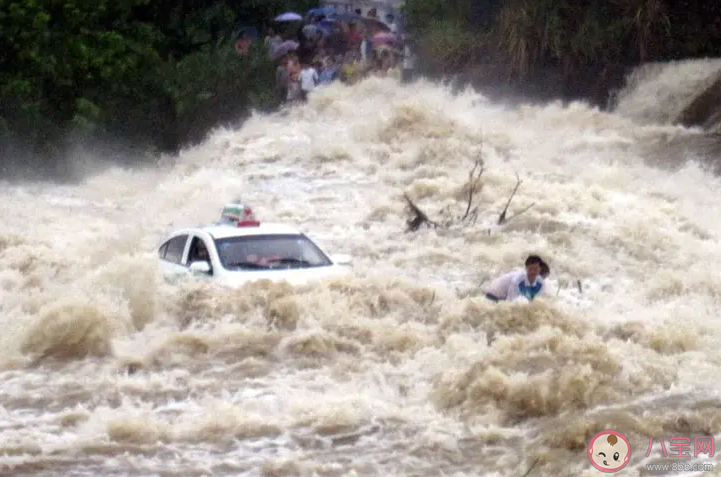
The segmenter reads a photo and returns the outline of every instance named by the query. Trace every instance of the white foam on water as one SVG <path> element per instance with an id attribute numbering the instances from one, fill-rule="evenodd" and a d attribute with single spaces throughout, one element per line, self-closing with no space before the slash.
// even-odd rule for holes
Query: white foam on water
<path id="1" fill-rule="evenodd" d="M 240 130 L 218 130 L 200 146 L 184 152 L 176 164 L 145 171 L 108 170 L 75 186 L 6 184 L 0 191 L 4 229 L 0 237 L 0 366 L 0 469 L 13 475 L 234 475 L 364 476 L 369 475 L 521 476 L 536 460 L 535 475 L 595 475 L 584 450 L 591 436 L 608 427 L 624 432 L 636 448 L 654 435 L 721 433 L 721 414 L 718 410 L 721 277 L 713 266 L 721 260 L 719 181 L 698 165 L 659 154 L 659 162 L 677 161 L 682 168 L 674 172 L 654 168 L 644 155 L 650 142 L 699 133 L 638 120 L 655 100 L 629 91 L 619 114 L 604 113 L 580 103 L 504 108 L 471 91 L 453 95 L 448 89 L 423 81 L 403 88 L 389 79 L 372 78 L 352 87 L 333 85 L 317 92 L 308 104 L 282 114 L 252 117 Z M 154 249 L 172 228 L 213 222 L 225 203 L 241 197 L 262 220 L 296 224 L 331 253 L 352 253 L 356 275 L 344 281 L 301 288 L 261 285 L 231 292 L 202 283 L 168 284 L 157 274 Z M 522 263 L 528 253 L 541 253 L 553 269 L 545 297 L 530 305 L 489 303 L 480 295 L 479 285 Z M 435 221 L 464 215 L 467 175 L 478 157 L 485 163 L 476 224 L 406 233 L 405 192 Z M 711 62 L 690 62 L 668 67 L 692 80 L 717 67 Z M 523 180 L 508 215 L 534 206 L 500 227 L 496 222 L 517 179 Z M 637 452 L 620 475 L 636 475 L 645 457 Z M 659 80 L 652 84 L 672 95 L 674 84 Z"/>

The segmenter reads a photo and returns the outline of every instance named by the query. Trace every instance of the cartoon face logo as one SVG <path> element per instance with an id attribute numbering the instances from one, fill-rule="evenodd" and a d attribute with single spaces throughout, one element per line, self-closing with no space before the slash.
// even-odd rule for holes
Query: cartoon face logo
<path id="1" fill-rule="evenodd" d="M 589 460 L 593 466 L 601 472 L 610 473 L 617 472 L 626 466 L 630 457 L 630 444 L 626 437 L 622 434 L 613 430 L 604 430 L 595 435 L 589 442 L 588 451 Z"/>

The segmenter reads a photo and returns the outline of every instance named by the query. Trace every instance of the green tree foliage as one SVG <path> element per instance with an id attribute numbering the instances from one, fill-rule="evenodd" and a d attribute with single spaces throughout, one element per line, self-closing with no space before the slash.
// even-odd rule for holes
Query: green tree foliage
<path id="1" fill-rule="evenodd" d="M 479 31 L 471 20 L 470 12 L 473 5 L 473 0 L 408 0 L 405 5 L 404 12 L 407 29 L 411 31 L 417 39 L 418 53 L 424 69 L 431 73 L 456 72 L 471 62 L 478 60 L 479 45 L 483 42 L 485 35 Z"/>
<path id="2" fill-rule="evenodd" d="M 721 14 L 721 4 L 714 2 L 689 2 L 666 0 L 407 0 L 406 23 L 418 39 L 423 68 L 430 74 L 455 73 L 473 63 L 491 63 L 503 65 L 502 72 L 507 80 L 520 82 L 529 81 L 540 70 L 553 69 L 563 81 L 574 83 L 597 80 L 607 71 L 648 62 L 702 56 L 717 56 L 721 51 L 721 40 L 717 19 Z"/>
<path id="3" fill-rule="evenodd" d="M 264 0 L 225 1 L 191 0 L 5 0 L 0 2 L 0 122 L 0 141 L 47 153 L 57 152 L 64 137 L 118 137 L 165 150 L 174 150 L 186 143 L 198 139 L 218 121 L 229 121 L 241 116 L 250 108 L 267 108 L 273 105 L 274 68 L 258 40 L 249 55 L 241 58 L 234 50 L 232 33 L 240 26 L 253 26 L 262 32 L 275 16 L 286 11 L 304 11 L 317 5 L 316 1 Z"/>

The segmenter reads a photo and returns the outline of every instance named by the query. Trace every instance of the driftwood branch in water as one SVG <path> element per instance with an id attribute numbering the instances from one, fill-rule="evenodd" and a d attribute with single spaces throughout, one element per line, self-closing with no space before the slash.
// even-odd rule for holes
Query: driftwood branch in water
<path id="1" fill-rule="evenodd" d="M 517 182 L 511 194 L 508 199 L 506 204 L 498 219 L 498 225 L 502 225 L 506 220 L 506 215 L 513 198 L 517 192 L 522 182 L 517 173 L 516 174 Z"/>
<path id="2" fill-rule="evenodd" d="M 424 224 L 428 227 L 438 228 L 439 224 L 429 219 L 427 215 L 409 198 L 407 194 L 403 194 L 412 215 L 412 216 L 407 222 L 407 227 L 406 232 L 415 232 Z"/>
<path id="3" fill-rule="evenodd" d="M 485 168 L 485 164 L 481 156 L 475 162 L 473 167 L 469 172 L 468 181 L 464 189 L 467 196 L 463 215 L 454 218 L 448 209 L 444 208 L 440 213 L 448 218 L 439 222 L 431 220 L 428 216 L 408 195 L 404 194 L 411 216 L 407 223 L 406 232 L 414 232 L 424 225 L 430 228 L 449 228 L 455 225 L 466 227 L 475 224 L 478 218 L 480 203 L 474 205 L 474 200 L 483 187 L 482 178 Z M 499 226 L 507 223 L 511 220 L 525 213 L 537 204 L 533 203 L 516 213 L 509 216 L 508 211 L 513 199 L 520 188 L 522 181 L 516 172 L 517 181 L 497 221 Z M 492 233 L 489 228 L 488 233 Z"/>
<path id="4" fill-rule="evenodd" d="M 460 219 L 461 222 L 471 221 L 473 224 L 477 219 L 480 203 L 473 208 L 473 201 L 474 197 L 482 188 L 481 178 L 485 169 L 485 165 L 482 159 L 478 159 L 469 173 L 469 177 L 467 185 L 468 191 L 468 197 L 464 215 Z"/>
<path id="5" fill-rule="evenodd" d="M 485 166 L 482 159 L 478 159 L 469 173 L 469 178 L 467 184 L 468 196 L 464 215 L 457 220 L 465 225 L 469 225 L 477 220 L 478 210 L 480 205 L 473 206 L 473 201 L 476 194 L 480 191 L 482 186 L 481 179 Z M 424 224 L 435 229 L 440 228 L 447 228 L 453 225 L 457 221 L 454 219 L 445 220 L 442 224 L 429 219 L 428 215 L 417 206 L 407 194 L 403 194 L 412 217 L 407 221 L 407 227 L 406 232 L 415 232 Z"/>
<path id="6" fill-rule="evenodd" d="M 498 219 L 498 225 L 502 225 L 506 223 L 512 219 L 521 215 L 531 209 L 536 203 L 533 203 L 524 209 L 517 213 L 507 218 L 507 213 L 511 203 L 514 197 L 518 191 L 522 182 L 522 181 L 516 172 L 516 177 L 517 181 L 515 186 L 511 194 L 508 199 L 506 204 Z"/>

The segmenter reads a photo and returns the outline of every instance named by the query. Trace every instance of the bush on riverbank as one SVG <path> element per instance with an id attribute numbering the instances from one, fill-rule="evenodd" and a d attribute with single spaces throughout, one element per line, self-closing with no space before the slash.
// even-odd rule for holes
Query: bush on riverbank
<path id="1" fill-rule="evenodd" d="M 627 68 L 646 62 L 721 55 L 721 38 L 716 20 L 721 13 L 721 4 L 710 2 L 687 2 L 663 0 L 408 0 L 405 22 L 418 40 L 421 54 L 421 67 L 426 74 L 437 76 L 463 72 L 470 67 L 487 66 L 487 82 L 505 81 L 512 84 L 544 83 L 557 95 L 587 98 L 603 104 L 610 89 L 620 86 Z"/>

